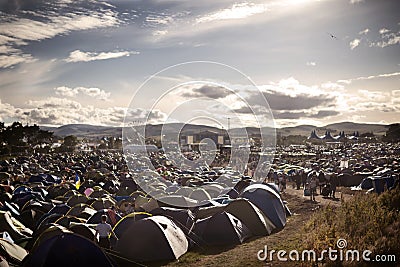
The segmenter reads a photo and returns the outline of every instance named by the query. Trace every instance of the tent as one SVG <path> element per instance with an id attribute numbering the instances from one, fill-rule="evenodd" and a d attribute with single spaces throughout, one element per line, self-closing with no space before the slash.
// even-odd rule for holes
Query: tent
<path id="1" fill-rule="evenodd" d="M 83 266 L 112 267 L 113 265 L 110 260 L 105 254 L 102 249 L 93 242 L 81 236 L 71 233 L 62 233 L 62 234 L 54 236 L 40 244 L 35 251 L 28 255 L 23 261 L 22 266 L 49 267 L 58 266 L 56 267 L 71 266 L 78 267 Z"/>
<path id="2" fill-rule="evenodd" d="M 197 189 L 190 193 L 189 198 L 199 201 L 208 200 L 212 199 L 211 198 L 210 194 L 204 189 L 202 188 L 197 188 Z"/>
<path id="3" fill-rule="evenodd" d="M 176 207 L 194 207 L 198 205 L 198 203 L 196 200 L 180 195 L 169 195 L 167 196 L 161 197 L 157 199 L 159 203 L 159 206 Z"/>
<path id="4" fill-rule="evenodd" d="M 106 215 L 107 217 L 107 222 L 113 225 L 109 216 L 108 211 L 107 209 L 103 209 L 98 211 L 90 217 L 87 221 L 88 224 L 97 224 L 101 222 L 101 217 L 102 215 Z M 122 217 L 120 215 L 116 214 L 116 222 L 118 222 Z"/>
<path id="5" fill-rule="evenodd" d="M 49 213 L 45 214 L 40 218 L 34 231 L 35 236 L 38 232 L 40 232 L 47 227 L 45 226 L 51 223 L 54 223 L 59 219 L 64 216 L 63 214 L 53 213 Z"/>
<path id="6" fill-rule="evenodd" d="M 207 218 L 196 221 L 193 231 L 192 237 L 195 242 L 199 245 L 220 246 L 227 246 L 236 245 L 241 243 L 247 238 L 251 236 L 250 230 L 237 218 L 231 214 L 223 211 Z"/>
<path id="7" fill-rule="evenodd" d="M 145 218 L 152 216 L 151 214 L 144 212 L 136 212 L 128 214 L 124 217 L 115 225 L 113 230 L 116 236 L 119 238 L 123 235 L 126 230 L 130 227 L 132 223 Z"/>
<path id="8" fill-rule="evenodd" d="M 80 235 L 90 240 L 93 240 L 95 236 L 96 230 L 90 227 L 86 224 L 80 223 L 71 223 L 70 226 L 69 230 L 70 230 L 75 233 L 75 234 Z"/>
<path id="9" fill-rule="evenodd" d="M 70 197 L 67 201 L 67 204 L 72 207 L 80 203 L 86 203 L 89 199 L 86 195 L 82 195 L 78 194 L 80 195 L 74 195 Z"/>
<path id="10" fill-rule="evenodd" d="M 182 230 L 171 220 L 163 216 L 152 216 L 132 223 L 130 227 L 125 232 L 117 244 L 115 250 L 130 260 L 143 262 L 152 261 L 160 261 L 173 260 L 177 259 L 182 255 L 187 252 L 188 246 L 188 242 Z"/>
<path id="11" fill-rule="evenodd" d="M 270 220 L 275 226 L 277 230 L 283 229 L 286 224 L 286 210 L 285 206 L 280 197 L 271 187 L 263 184 L 254 184 L 245 188 L 241 195 L 242 198 L 246 198 L 261 210 Z"/>
<path id="12" fill-rule="evenodd" d="M 166 207 L 161 207 L 151 211 L 151 214 L 155 216 L 156 215 L 161 215 L 166 217 L 174 221 L 176 225 L 178 225 L 182 230 L 187 235 L 194 225 L 194 214 L 188 209 L 181 209 Z"/>
<path id="13" fill-rule="evenodd" d="M 49 213 L 62 214 L 64 215 L 72 208 L 66 204 L 59 204 L 61 205 L 57 205 L 50 210 Z"/>
<path id="14" fill-rule="evenodd" d="M 271 234 L 275 228 L 275 225 L 271 221 L 262 211 L 249 201 L 245 199 L 236 199 L 228 204 L 224 209 L 227 212 L 233 215 L 243 222 L 249 229 L 253 235 L 258 236 L 262 236 Z"/>
<path id="15" fill-rule="evenodd" d="M 2 238 L 0 238 L 0 255 L 5 256 L 5 257 L 9 263 L 11 263 L 15 264 L 19 266 L 28 253 L 25 249 L 16 244 L 12 243 L 9 241 Z"/>
<path id="16" fill-rule="evenodd" d="M 13 217 L 11 216 L 9 212 L 0 211 L 0 227 L 1 231 L 5 231 L 8 232 L 13 240 L 17 240 L 19 239 L 26 238 L 32 235 L 32 231 L 28 228 L 26 228 L 23 224 Z"/>
<path id="17" fill-rule="evenodd" d="M 72 232 L 70 231 L 66 228 L 60 225 L 54 224 L 52 224 L 39 235 L 36 239 L 37 240 L 31 240 L 34 241 L 32 248 L 30 252 L 34 252 L 39 246 L 47 240 L 51 239 L 52 237 L 60 235 L 64 233 L 68 233 Z"/>
<path id="18" fill-rule="evenodd" d="M 106 209 L 110 208 L 116 204 L 116 201 L 113 199 L 107 197 L 103 197 L 103 198 L 96 199 L 91 205 L 95 210 Z"/>

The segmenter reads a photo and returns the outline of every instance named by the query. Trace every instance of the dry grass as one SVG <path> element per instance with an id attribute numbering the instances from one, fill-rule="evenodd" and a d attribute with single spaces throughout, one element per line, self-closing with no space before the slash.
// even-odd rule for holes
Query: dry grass
<path id="1" fill-rule="evenodd" d="M 395 254 L 398 260 L 400 257 L 400 189 L 398 186 L 396 189 L 385 193 L 379 196 L 375 194 L 356 194 L 351 200 L 342 202 L 341 206 L 337 207 L 328 205 L 315 214 L 305 226 L 303 231 L 307 233 L 307 238 L 304 244 L 304 249 L 313 249 L 319 253 L 324 249 L 336 247 L 336 241 L 340 238 L 346 239 L 348 249 L 356 249 L 360 251 L 367 250 L 372 251 L 372 255 L 383 254 Z M 341 263 L 335 262 L 328 265 L 346 265 L 346 262 Z"/>

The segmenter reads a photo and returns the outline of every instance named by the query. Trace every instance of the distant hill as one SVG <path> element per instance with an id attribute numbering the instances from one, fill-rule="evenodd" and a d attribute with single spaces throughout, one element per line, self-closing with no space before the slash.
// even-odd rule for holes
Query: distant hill
<path id="1" fill-rule="evenodd" d="M 333 134 L 337 134 L 343 130 L 346 134 L 350 134 L 358 130 L 360 134 L 368 132 L 372 132 L 376 135 L 384 135 L 387 129 L 387 125 L 377 124 L 370 124 L 347 122 L 342 122 L 340 123 L 329 124 L 323 127 L 318 127 L 311 125 L 301 125 L 292 127 L 276 128 L 277 133 L 283 136 L 296 135 L 308 136 L 312 130 L 316 130 L 321 135 L 328 130 Z M 78 137 L 95 138 L 100 138 L 104 136 L 111 136 L 118 137 L 122 135 L 122 127 L 98 126 L 83 124 L 71 124 L 58 127 L 41 127 L 42 129 L 52 131 L 57 136 L 61 136 L 74 135 Z M 160 125 L 146 125 L 146 136 L 160 136 L 162 128 L 165 133 L 175 133 L 182 129 L 182 132 L 186 134 L 197 133 L 203 131 L 221 132 L 221 129 L 209 126 L 177 123 L 170 123 L 172 124 Z M 248 127 L 246 129 L 249 135 L 259 133 L 257 128 Z M 231 131 L 240 132 L 240 129 L 231 129 Z M 144 126 L 134 126 L 136 129 Z"/>
<path id="2" fill-rule="evenodd" d="M 42 129 L 54 132 L 54 135 L 64 137 L 64 136 L 73 135 L 80 137 L 94 138 L 98 137 L 100 138 L 104 136 L 114 136 L 116 137 L 121 136 L 122 127 L 97 126 L 85 124 L 68 124 L 70 125 L 65 125 L 58 127 L 41 127 Z"/>
<path id="3" fill-rule="evenodd" d="M 376 124 L 356 123 L 350 122 L 342 122 L 336 123 L 326 125 L 322 127 L 318 127 L 310 125 L 301 125 L 293 127 L 287 127 L 276 130 L 283 136 L 292 135 L 297 135 L 308 136 L 312 130 L 316 130 L 318 134 L 323 135 L 325 131 L 329 131 L 333 134 L 337 134 L 341 131 L 343 131 L 347 134 L 351 134 L 357 130 L 361 135 L 363 133 L 372 132 L 376 135 L 383 135 L 387 132 L 388 125 Z"/>

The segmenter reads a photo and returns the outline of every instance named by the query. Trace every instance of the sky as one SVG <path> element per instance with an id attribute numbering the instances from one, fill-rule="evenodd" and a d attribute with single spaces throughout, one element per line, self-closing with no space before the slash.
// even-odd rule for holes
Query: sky
<path id="1" fill-rule="evenodd" d="M 278 127 L 308 124 L 319 126 L 344 121 L 387 124 L 399 122 L 400 98 L 400 2 L 396 0 L 277 0 L 242 1 L 214 0 L 194 1 L 172 0 L 108 0 L 102 1 L 56 0 L 52 1 L 32 0 L 0 0 L 0 120 L 9 123 L 19 120 L 25 123 L 56 126 L 79 123 L 98 125 L 121 126 L 124 122 L 135 123 L 191 122 L 223 127 L 246 126 L 260 126 L 272 123 Z"/>

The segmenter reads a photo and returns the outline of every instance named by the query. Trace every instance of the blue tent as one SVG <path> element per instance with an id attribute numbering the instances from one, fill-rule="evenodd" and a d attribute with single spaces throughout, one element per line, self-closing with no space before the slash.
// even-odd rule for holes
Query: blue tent
<path id="1" fill-rule="evenodd" d="M 279 194 L 275 193 L 277 192 L 269 186 L 262 184 L 253 184 L 244 189 L 241 195 L 242 198 L 246 198 L 260 209 L 271 221 L 275 225 L 278 230 L 283 229 L 286 224 L 286 209 L 284 204 L 281 199 Z"/>

